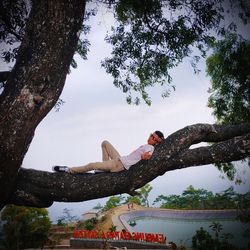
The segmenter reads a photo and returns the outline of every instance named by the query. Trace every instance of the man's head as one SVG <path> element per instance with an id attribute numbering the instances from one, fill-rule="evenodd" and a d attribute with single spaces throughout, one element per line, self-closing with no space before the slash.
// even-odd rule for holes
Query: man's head
<path id="1" fill-rule="evenodd" d="M 149 138 L 148 139 L 148 144 L 152 145 L 156 145 L 160 143 L 161 143 L 164 138 L 164 136 L 162 132 L 160 131 L 155 131 L 154 133 L 150 134 Z"/>

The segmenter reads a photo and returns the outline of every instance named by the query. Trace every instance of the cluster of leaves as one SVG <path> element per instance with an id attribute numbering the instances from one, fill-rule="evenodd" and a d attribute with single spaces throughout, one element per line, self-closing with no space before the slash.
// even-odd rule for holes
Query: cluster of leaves
<path id="1" fill-rule="evenodd" d="M 157 84 L 163 86 L 164 90 L 162 96 L 166 97 L 175 86 L 173 85 L 170 70 L 178 65 L 184 58 L 192 55 L 192 50 L 197 48 L 201 52 L 201 56 L 205 57 L 208 46 L 210 46 L 218 34 L 222 35 L 226 34 L 228 30 L 235 33 L 237 28 L 232 20 L 227 28 L 222 22 L 225 17 L 226 10 L 236 11 L 243 23 L 247 24 L 249 17 L 244 1 L 230 1 L 230 8 L 227 8 L 227 0 L 195 0 L 191 1 L 187 0 L 121 0 L 117 1 L 113 0 L 101 1 L 113 9 L 117 25 L 112 28 L 112 34 L 106 37 L 106 41 L 113 46 L 111 58 L 107 58 L 101 63 L 107 72 L 113 76 L 114 80 L 114 85 L 127 94 L 127 102 L 139 104 L 141 97 L 149 105 L 151 102 L 148 92 L 148 88 Z M 6 62 L 15 61 L 17 49 L 23 37 L 26 24 L 32 5 L 32 1 L 18 0 L 11 1 L 3 0 L 0 4 L 0 42 L 10 45 L 0 52 L 2 57 Z M 87 54 L 90 44 L 86 37 L 90 30 L 90 26 L 86 24 L 90 17 L 96 14 L 97 9 L 93 9 L 91 4 L 88 4 L 84 14 L 84 23 L 82 26 L 82 35 L 79 40 L 76 51 L 83 59 L 87 59 Z M 192 61 L 194 68 L 199 58 L 199 56 L 194 55 Z M 71 65 L 74 69 L 77 67 L 77 62 L 73 59 Z"/>
<path id="2" fill-rule="evenodd" d="M 0 3 L 0 43 L 3 45 L 1 51 L 0 50 L 1 58 L 7 63 L 14 62 L 16 58 L 18 49 L 22 40 L 24 36 L 26 24 L 32 7 L 32 1 L 28 0 L 11 0 L 13 1 L 6 0 L 2 0 Z M 82 36 L 80 36 L 77 46 L 76 51 L 81 57 L 82 59 L 87 60 L 87 53 L 89 50 L 90 43 L 86 37 L 90 30 L 90 26 L 86 24 L 90 17 L 96 15 L 96 9 L 89 8 L 85 10 L 84 17 L 84 24 L 82 25 L 81 32 Z M 73 59 L 71 63 L 72 68 L 76 68 L 78 63 Z"/>
<path id="3" fill-rule="evenodd" d="M 16 249 L 21 249 L 37 247 L 42 247 L 46 242 L 48 238 L 48 234 L 51 224 L 48 214 L 47 210 L 42 208 L 20 207 L 19 206 L 9 205 L 2 211 L 1 218 L 3 222 L 3 227 L 4 237 L 1 244 L 4 248 L 9 250 Z"/>
<path id="4" fill-rule="evenodd" d="M 213 109 L 213 113 L 216 118 L 218 123 L 225 124 L 250 123 L 250 70 L 249 72 L 250 64 L 250 42 L 232 34 L 226 34 L 223 40 L 215 42 L 213 45 L 213 54 L 206 59 L 207 73 L 211 79 L 211 87 L 209 90 L 210 96 L 208 100 L 208 106 Z M 230 180 L 234 180 L 236 171 L 235 167 L 233 163 L 222 163 L 216 165 L 220 171 L 224 172 Z M 241 179 L 236 179 L 236 183 L 240 183 Z M 248 163 L 250 166 L 250 161 L 248 157 Z"/>
<path id="5" fill-rule="evenodd" d="M 23 37 L 26 24 L 30 10 L 31 3 L 27 0 L 13 0 L 15 1 L 2 0 L 0 3 L 0 43 L 5 43 L 9 49 L 0 51 L 1 53 L 1 57 L 8 63 L 15 60 L 17 53 L 18 48 Z"/>
<path id="6" fill-rule="evenodd" d="M 211 0 L 207 1 L 197 0 L 193 1 L 165 0 L 119 0 L 115 5 L 115 15 L 118 25 L 112 28 L 112 35 L 106 36 L 106 41 L 113 45 L 112 58 L 106 58 L 102 63 L 107 72 L 113 76 L 115 86 L 121 88 L 127 95 L 127 102 L 130 103 L 134 101 L 137 105 L 141 99 L 137 96 L 132 98 L 132 92 L 138 92 L 147 104 L 151 103 L 146 88 L 159 84 L 166 87 L 166 83 L 171 84 L 172 80 L 170 73 L 170 69 L 177 66 L 186 57 L 190 56 L 194 47 L 199 49 L 203 58 L 206 54 L 207 48 L 214 41 L 216 34 L 225 34 L 226 30 L 236 29 L 235 24 L 225 28 L 221 21 L 224 19 L 224 13 L 223 0 Z M 163 97 L 168 96 L 171 87 L 167 87 L 163 93 Z M 193 56 L 193 65 L 195 65 L 200 56 Z M 243 10 L 241 17 L 246 17 Z"/>
<path id="7" fill-rule="evenodd" d="M 233 190 L 233 186 L 224 191 L 220 193 L 213 194 L 213 192 L 202 189 L 196 189 L 191 185 L 180 195 L 170 195 L 168 196 L 160 195 L 155 199 L 154 204 L 161 202 L 160 207 L 164 208 L 179 209 L 239 209 L 242 211 L 242 215 L 244 214 L 249 218 L 249 212 L 247 208 L 249 208 L 250 198 L 250 191 L 244 194 L 238 194 Z"/>
<path id="8" fill-rule="evenodd" d="M 102 211 L 107 211 L 113 208 L 124 204 L 133 203 L 144 206 L 149 206 L 149 203 L 148 198 L 149 194 L 152 189 L 153 188 L 149 185 L 151 184 L 147 184 L 141 188 L 137 191 L 138 193 L 138 195 L 134 196 L 128 196 L 126 197 L 121 195 L 117 196 L 111 196 L 106 203 L 102 209 Z"/>
<path id="9" fill-rule="evenodd" d="M 225 249 L 229 250 L 231 249 L 235 249 L 235 246 L 234 246 L 227 241 L 232 238 L 232 234 L 228 233 L 222 233 L 223 228 L 221 224 L 217 222 L 213 222 L 210 226 L 215 235 L 214 237 L 201 227 L 192 238 L 192 249 L 197 250 L 208 250 Z"/>
<path id="10" fill-rule="evenodd" d="M 250 42 L 242 39 L 239 40 L 236 35 L 228 34 L 224 40 L 214 43 L 213 48 L 214 52 L 206 61 L 208 74 L 211 78 L 211 87 L 209 91 L 211 95 L 210 94 L 208 105 L 210 107 L 214 110 L 214 114 L 218 121 L 223 124 L 229 124 L 250 122 L 250 70 L 249 72 L 250 64 Z"/>
<path id="11" fill-rule="evenodd" d="M 121 205 L 122 204 L 122 200 L 125 198 L 121 195 L 117 196 L 111 196 L 106 203 L 103 208 L 102 211 L 107 211 L 111 209 Z"/>
<path id="12" fill-rule="evenodd" d="M 77 228 L 83 228 L 87 230 L 93 230 L 98 221 L 97 218 L 93 217 L 93 218 L 86 220 L 83 222 L 79 221 L 77 224 Z"/>
<path id="13" fill-rule="evenodd" d="M 86 38 L 89 33 L 91 29 L 90 25 L 86 24 L 88 20 L 89 20 L 91 16 L 95 16 L 97 12 L 97 10 L 92 8 L 85 10 L 84 20 L 84 24 L 82 25 L 81 32 L 76 49 L 76 53 L 84 60 L 87 60 L 87 54 L 89 51 L 90 45 L 91 45 L 88 39 Z M 73 59 L 71 63 L 71 67 L 75 69 L 76 67 L 77 69 L 77 63 L 73 57 Z"/>

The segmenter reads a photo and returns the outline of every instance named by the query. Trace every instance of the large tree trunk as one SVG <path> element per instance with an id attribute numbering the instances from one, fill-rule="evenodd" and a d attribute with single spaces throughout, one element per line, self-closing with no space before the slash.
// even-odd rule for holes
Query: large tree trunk
<path id="1" fill-rule="evenodd" d="M 86 1 L 84 0 L 62 0 L 58 1 L 42 0 L 34 0 L 23 40 L 20 47 L 15 65 L 4 87 L 3 93 L 0 96 L 0 195 L 1 207 L 5 205 L 14 189 L 18 172 L 38 124 L 46 115 L 56 103 L 64 86 L 65 81 L 76 47 L 82 24 Z"/>
<path id="2" fill-rule="evenodd" d="M 15 189 L 9 203 L 41 207 L 46 207 L 51 205 L 55 201 L 73 202 L 80 201 L 84 201 L 123 193 L 136 194 L 135 190 L 141 187 L 158 176 L 162 175 L 168 171 L 194 166 L 198 166 L 213 163 L 217 163 L 228 162 L 245 158 L 250 155 L 250 125 L 224 126 L 204 124 L 198 124 L 186 127 L 174 133 L 164 140 L 164 142 L 157 146 L 153 155 L 149 161 L 141 161 L 134 166 L 128 171 L 126 170 L 116 173 L 81 174 L 53 173 L 28 169 L 20 169 Z M 213 145 L 190 149 L 190 146 L 200 142 L 217 142 Z"/>

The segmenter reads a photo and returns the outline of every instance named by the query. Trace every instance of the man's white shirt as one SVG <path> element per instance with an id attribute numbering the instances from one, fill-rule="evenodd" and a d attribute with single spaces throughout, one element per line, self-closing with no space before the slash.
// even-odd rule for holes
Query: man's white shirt
<path id="1" fill-rule="evenodd" d="M 143 154 L 147 152 L 150 152 L 148 153 L 152 154 L 154 150 L 154 146 L 148 144 L 144 144 L 146 145 L 143 145 L 138 148 L 131 153 L 129 155 L 120 157 L 120 159 L 123 165 L 127 170 L 133 165 L 140 161 Z"/>

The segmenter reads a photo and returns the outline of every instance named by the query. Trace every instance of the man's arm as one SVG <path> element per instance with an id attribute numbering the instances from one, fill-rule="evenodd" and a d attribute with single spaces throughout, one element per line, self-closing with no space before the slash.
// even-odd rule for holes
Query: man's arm
<path id="1" fill-rule="evenodd" d="M 141 155 L 141 159 L 143 160 L 147 160 L 150 159 L 151 155 L 152 157 L 152 152 L 148 151 L 149 152 L 146 152 Z"/>

